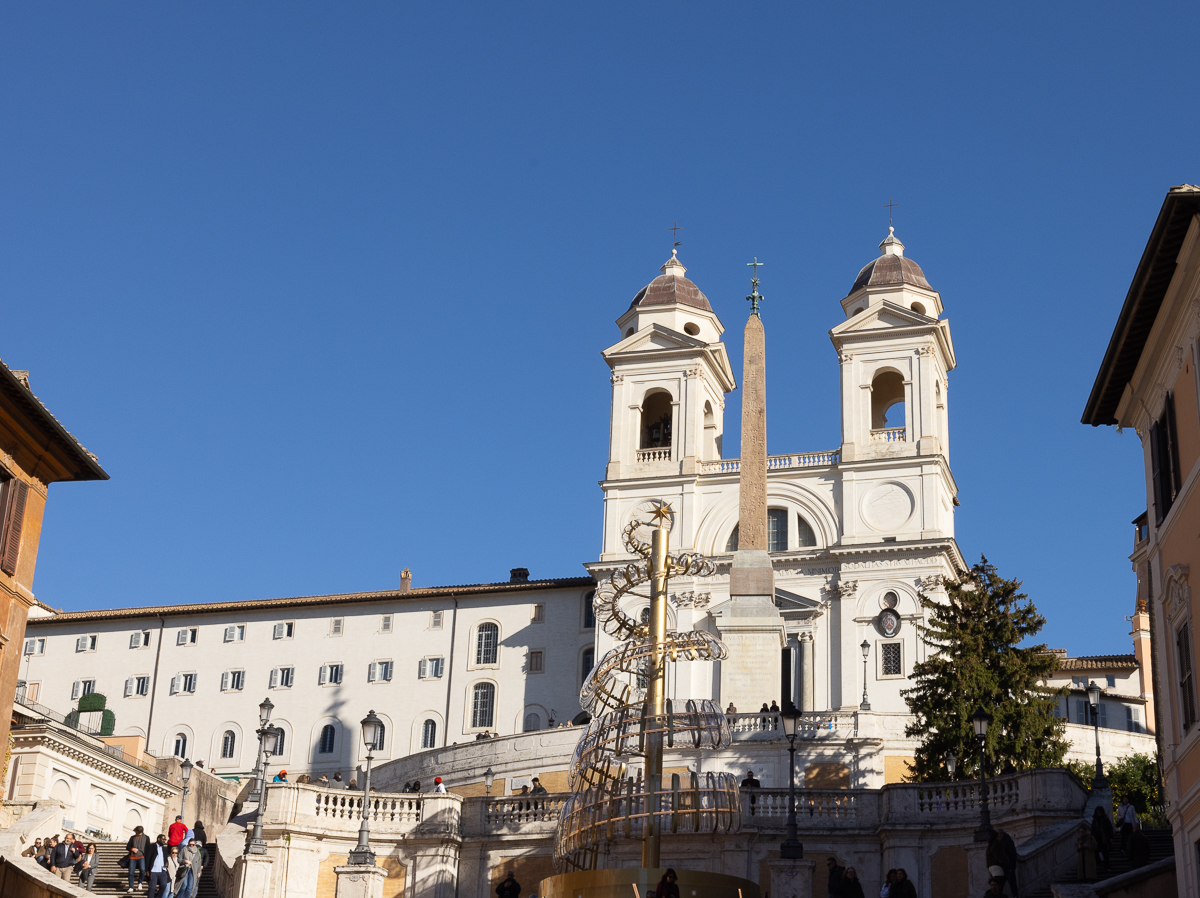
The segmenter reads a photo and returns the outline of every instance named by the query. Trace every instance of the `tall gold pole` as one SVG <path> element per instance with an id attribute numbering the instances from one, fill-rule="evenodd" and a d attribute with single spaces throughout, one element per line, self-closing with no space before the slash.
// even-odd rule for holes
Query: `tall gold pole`
<path id="1" fill-rule="evenodd" d="M 649 624 L 651 641 L 653 646 L 646 698 L 646 715 L 653 723 L 647 740 L 645 790 L 647 818 L 642 864 L 643 868 L 657 868 L 660 864 L 661 835 L 657 815 L 663 768 L 663 721 L 665 710 L 665 652 L 667 588 L 668 519 L 663 515 L 653 533 L 651 560 L 651 614 Z"/>

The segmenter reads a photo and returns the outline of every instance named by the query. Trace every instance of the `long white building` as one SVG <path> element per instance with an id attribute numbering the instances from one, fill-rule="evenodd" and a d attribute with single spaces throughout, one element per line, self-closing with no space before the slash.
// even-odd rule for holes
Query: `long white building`
<path id="1" fill-rule="evenodd" d="M 504 583 L 241 602 L 64 613 L 43 612 L 29 621 L 24 674 L 30 699 L 64 711 L 84 692 L 103 691 L 116 715 L 116 735 L 143 736 L 150 752 L 203 758 L 211 771 L 234 773 L 252 768 L 258 703 L 268 694 L 286 739 L 275 764 L 295 773 L 348 773 L 366 756 L 353 732 L 369 708 L 383 718 L 387 731 L 379 753 L 384 761 L 469 740 L 484 731 L 516 734 L 576 718 L 582 679 L 613 642 L 595 627 L 589 600 L 595 583 L 629 561 L 621 533 L 662 503 L 671 503 L 671 549 L 700 551 L 717 562 L 714 576 L 673 581 L 668 627 L 709 630 L 732 647 L 728 661 L 682 665 L 667 686 L 676 699 L 713 699 L 744 713 L 790 696 L 803 710 L 855 716 L 858 734 L 871 733 L 869 769 L 860 759 L 863 739 L 823 747 L 821 775 L 828 782 L 876 786 L 901 779 L 914 747 L 902 734 L 909 715 L 900 693 L 914 664 L 924 659 L 918 593 L 939 594 L 942 579 L 965 567 L 953 533 L 957 488 L 949 463 L 948 376 L 957 363 L 941 297 L 891 232 L 844 296 L 829 302 L 831 361 L 841 370 L 841 444 L 821 450 L 768 457 L 769 546 L 776 582 L 775 613 L 751 619 L 729 614 L 729 567 L 737 545 L 739 461 L 722 456 L 724 398 L 736 385 L 722 338 L 724 325 L 674 254 L 617 319 L 617 341 L 602 353 L 611 370 L 610 440 L 602 487 L 603 536 L 597 557 L 584 564 L 591 577 L 527 581 L 519 569 Z M 767 318 L 767 363 L 785 345 Z M 649 600 L 630 598 L 628 611 L 638 615 Z M 1108 726 L 1126 728 L 1124 707 Z"/>

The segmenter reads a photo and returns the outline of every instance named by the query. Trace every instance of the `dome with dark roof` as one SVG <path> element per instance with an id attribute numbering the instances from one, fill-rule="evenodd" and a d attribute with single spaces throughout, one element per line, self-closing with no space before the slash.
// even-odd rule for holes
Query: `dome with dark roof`
<path id="1" fill-rule="evenodd" d="M 661 268 L 662 274 L 636 294 L 631 304 L 631 308 L 658 305 L 682 304 L 710 312 L 712 309 L 706 297 L 693 282 L 685 277 L 686 268 L 679 261 L 674 249 L 671 257 Z"/>
<path id="2" fill-rule="evenodd" d="M 889 234 L 880 245 L 881 255 L 862 268 L 849 292 L 853 293 L 861 288 L 907 284 L 929 290 L 933 290 L 917 262 L 903 256 L 903 245 L 894 235 L 894 228 L 889 228 Z"/>

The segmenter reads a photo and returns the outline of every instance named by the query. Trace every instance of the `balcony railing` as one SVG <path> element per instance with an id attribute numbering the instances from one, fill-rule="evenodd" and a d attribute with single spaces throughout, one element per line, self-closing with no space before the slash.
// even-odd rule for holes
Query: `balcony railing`
<path id="1" fill-rule="evenodd" d="M 734 741 L 765 741 L 785 739 L 779 712 L 757 712 L 726 714 Z M 804 712 L 798 722 L 797 738 L 801 740 L 836 739 L 852 736 L 856 727 L 853 713 L 825 712 Z"/>
<path id="2" fill-rule="evenodd" d="M 835 821 L 844 825 L 875 826 L 879 820 L 879 793 L 874 791 L 839 789 L 807 789 L 798 788 L 796 792 L 797 826 L 826 827 Z M 785 788 L 743 789 L 741 793 L 743 826 L 749 823 L 761 826 L 784 826 L 789 812 L 789 790 Z"/>
<path id="3" fill-rule="evenodd" d="M 448 793 L 389 793 L 373 792 L 365 798 L 362 792 L 296 784 L 268 784 L 263 825 L 291 830 L 296 828 L 348 836 L 357 832 L 362 819 L 364 802 L 371 831 L 385 837 L 401 835 L 416 831 L 459 832 L 462 797 Z"/>
<path id="4" fill-rule="evenodd" d="M 840 450 L 830 450 L 809 453 L 769 456 L 767 460 L 768 470 L 774 470 L 835 465 L 840 463 Z M 700 472 L 706 474 L 736 473 L 740 471 L 740 458 L 700 462 Z"/>
<path id="5" fill-rule="evenodd" d="M 906 427 L 902 426 L 892 428 L 874 429 L 870 431 L 870 436 L 871 442 L 880 442 L 887 443 L 902 442 L 906 441 Z"/>
<path id="6" fill-rule="evenodd" d="M 510 796 L 487 799 L 485 805 L 485 821 L 489 828 L 500 828 L 519 827 L 532 823 L 543 822 L 555 824 L 564 801 L 569 797 L 569 793 L 556 793 L 522 796 Z"/>
<path id="7" fill-rule="evenodd" d="M 636 462 L 641 463 L 671 461 L 671 446 L 658 448 L 642 449 L 637 450 L 636 455 Z"/>

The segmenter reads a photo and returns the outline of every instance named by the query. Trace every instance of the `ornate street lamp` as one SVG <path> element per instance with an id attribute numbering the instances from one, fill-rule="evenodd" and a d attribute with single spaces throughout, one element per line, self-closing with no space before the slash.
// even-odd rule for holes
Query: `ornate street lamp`
<path id="1" fill-rule="evenodd" d="M 486 792 L 486 797 L 490 797 L 490 790 L 494 782 L 495 776 L 494 770 L 490 767 L 483 773 Z"/>
<path id="2" fill-rule="evenodd" d="M 868 700 L 867 689 L 868 661 L 870 650 L 870 646 L 868 641 L 864 639 L 860 647 L 864 662 L 864 682 L 863 697 L 860 706 L 860 710 L 865 711 L 870 711 L 871 707 Z"/>
<path id="3" fill-rule="evenodd" d="M 957 766 L 957 758 L 953 751 L 949 751 L 945 754 L 944 759 L 945 765 L 951 780 L 953 780 Z"/>
<path id="4" fill-rule="evenodd" d="M 803 859 L 803 848 L 797 836 L 795 780 L 795 743 L 801 712 L 789 703 L 782 714 L 783 727 L 789 743 L 789 812 L 787 822 L 787 836 L 781 847 L 780 858 L 785 859 Z"/>
<path id="5" fill-rule="evenodd" d="M 258 804 L 251 838 L 247 845 L 246 854 L 266 855 L 267 847 L 262 835 L 262 824 L 266 801 L 265 782 L 260 780 Z M 280 728 L 269 726 L 265 725 L 258 730 L 259 744 L 260 768 L 264 777 L 267 764 L 266 757 L 275 754 L 278 742 L 283 732 Z M 269 707 L 264 713 L 264 717 L 269 717 Z"/>
<path id="6" fill-rule="evenodd" d="M 974 842 L 986 842 L 993 830 L 990 821 L 990 814 L 988 806 L 986 774 L 984 764 L 984 752 L 987 730 L 992 717 L 980 706 L 971 718 L 979 751 L 981 811 L 979 828 L 974 835 Z"/>
<path id="7" fill-rule="evenodd" d="M 260 727 L 257 733 L 259 740 L 259 751 L 256 757 L 256 765 L 253 773 L 254 783 L 247 797 L 248 801 L 261 803 L 263 792 L 265 769 L 263 761 L 262 743 L 263 733 L 268 724 L 271 712 L 274 707 L 268 696 L 259 706 L 260 718 Z"/>
<path id="8" fill-rule="evenodd" d="M 383 724 L 372 709 L 361 722 L 363 738 L 367 753 L 363 792 L 362 819 L 359 831 L 358 842 L 354 850 L 350 852 L 347 863 L 351 865 L 375 866 L 375 856 L 369 845 L 369 815 L 371 803 L 370 792 L 370 780 L 372 752 L 380 747 Z"/>
<path id="9" fill-rule="evenodd" d="M 1106 788 L 1108 784 L 1103 772 L 1099 734 L 1099 706 L 1101 694 L 1101 689 L 1093 679 L 1089 684 L 1086 690 L 1094 726 L 1096 750 L 1096 760 L 1095 773 L 1092 785 L 1093 789 L 1100 788 Z"/>
<path id="10" fill-rule="evenodd" d="M 181 766 L 181 778 L 183 785 L 180 816 L 186 821 L 186 800 L 189 793 L 188 783 L 189 783 L 194 765 L 189 759 L 185 759 Z"/>

